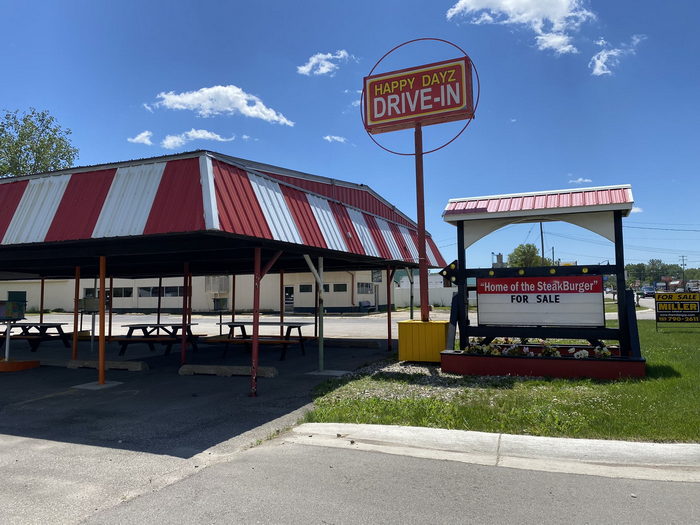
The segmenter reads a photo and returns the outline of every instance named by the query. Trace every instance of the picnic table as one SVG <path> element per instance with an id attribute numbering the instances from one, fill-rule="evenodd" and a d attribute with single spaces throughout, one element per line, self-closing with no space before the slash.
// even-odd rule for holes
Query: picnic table
<path id="1" fill-rule="evenodd" d="M 9 322 L 6 329 L 10 331 L 10 338 L 13 340 L 25 340 L 29 343 L 32 353 L 37 350 L 41 342 L 58 339 L 62 341 L 65 347 L 70 348 L 71 344 L 68 334 L 63 331 L 62 326 L 69 323 L 46 323 L 24 322 Z M 19 333 L 12 333 L 14 329 L 19 329 Z"/>
<path id="2" fill-rule="evenodd" d="M 286 359 L 286 350 L 288 345 L 293 343 L 292 336 L 293 329 L 297 331 L 296 337 L 301 349 L 302 355 L 305 355 L 304 338 L 302 334 L 302 327 L 312 325 L 314 323 L 302 322 L 294 322 L 260 321 L 258 326 L 269 326 L 285 328 L 286 329 L 283 337 L 259 336 L 259 343 L 264 344 L 275 344 L 282 345 L 282 350 L 280 360 Z M 229 344 L 243 343 L 249 346 L 252 342 L 252 335 L 249 335 L 246 329 L 247 326 L 253 326 L 253 322 L 221 322 L 217 324 L 229 327 L 229 333 L 222 338 L 212 338 L 218 342 L 225 342 L 226 346 L 224 352 L 224 356 L 228 349 Z M 236 337 L 236 329 L 240 330 L 240 336 Z"/>
<path id="3" fill-rule="evenodd" d="M 128 345 L 138 343 L 146 343 L 151 351 L 155 351 L 154 343 L 160 343 L 166 345 L 165 355 L 169 354 L 173 345 L 181 340 L 183 323 L 138 323 L 134 324 L 121 325 L 127 329 L 127 334 L 124 336 L 112 336 L 111 341 L 119 342 L 121 347 L 119 353 L 120 357 L 125 354 Z M 187 341 L 192 345 L 194 350 L 197 350 L 197 337 L 192 332 L 191 327 L 199 323 L 185 323 Z"/>

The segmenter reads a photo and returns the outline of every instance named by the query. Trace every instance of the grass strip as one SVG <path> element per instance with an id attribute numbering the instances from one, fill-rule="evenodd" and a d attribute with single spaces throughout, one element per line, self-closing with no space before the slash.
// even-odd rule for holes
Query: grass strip
<path id="1" fill-rule="evenodd" d="M 642 354 L 647 360 L 647 377 L 643 379 L 612 381 L 530 378 L 463 376 L 442 374 L 438 366 L 393 364 L 389 366 L 373 365 L 353 377 L 326 382 L 316 390 L 315 409 L 305 417 L 308 422 L 337 422 L 402 425 L 548 436 L 670 442 L 700 442 L 700 329 L 679 326 L 667 328 L 657 334 L 654 321 L 639 321 Z"/>

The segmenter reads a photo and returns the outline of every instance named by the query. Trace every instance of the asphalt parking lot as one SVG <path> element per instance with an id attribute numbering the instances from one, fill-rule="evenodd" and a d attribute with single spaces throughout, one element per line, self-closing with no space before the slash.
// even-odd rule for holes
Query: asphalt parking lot
<path id="1" fill-rule="evenodd" d="M 22 372 L 6 373 L 0 377 L 0 478 L 4 479 L 0 497 L 0 521 L 7 523 L 74 522 L 137 494 L 156 489 L 157 484 L 168 484 L 259 440 L 265 440 L 274 429 L 295 425 L 311 401 L 313 387 L 329 377 L 310 373 L 318 370 L 318 347 L 310 340 L 304 357 L 296 344 L 289 347 L 286 360 L 280 361 L 280 346 L 261 347 L 260 366 L 275 367 L 279 373 L 275 378 L 258 378 L 258 397 L 249 398 L 250 378 L 246 376 L 220 377 L 207 375 L 179 376 L 180 350 L 164 356 L 157 346 L 152 354 L 146 345 L 130 345 L 126 359 L 146 361 L 149 370 L 141 372 L 108 370 L 107 379 L 121 384 L 103 390 L 86 390 L 73 387 L 97 381 L 96 369 L 65 369 L 70 352 L 59 341 L 44 342 L 34 354 L 24 341 L 12 344 L 12 359 L 35 358 L 54 364 Z M 385 340 L 341 341 L 327 340 L 325 350 L 325 369 L 352 370 L 388 355 Z M 221 345 L 201 345 L 199 351 L 191 354 L 191 363 L 250 365 L 250 354 L 242 345 L 231 348 L 224 359 Z M 80 359 L 96 359 L 96 343 L 91 351 L 89 341 L 80 341 Z M 118 344 L 109 343 L 107 359 L 117 359 Z M 386 318 L 367 321 L 386 327 Z M 219 333 L 214 319 L 211 333 Z"/>

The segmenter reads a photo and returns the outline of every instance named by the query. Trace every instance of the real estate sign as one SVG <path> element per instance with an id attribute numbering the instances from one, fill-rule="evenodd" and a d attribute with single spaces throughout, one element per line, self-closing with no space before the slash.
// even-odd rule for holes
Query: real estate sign
<path id="1" fill-rule="evenodd" d="M 656 322 L 676 322 L 687 323 L 700 322 L 700 293 L 662 293 L 656 292 L 655 298 Z"/>
<path id="2" fill-rule="evenodd" d="M 489 278 L 477 279 L 478 324 L 483 325 L 530 326 L 601 326 L 605 325 L 602 276 L 581 276 L 535 277 Z"/>
<path id="3" fill-rule="evenodd" d="M 417 122 L 427 125 L 470 118 L 474 117 L 471 62 L 466 56 L 456 59 L 385 73 L 364 78 L 365 113 L 364 118 L 367 131 L 374 134 L 414 127 Z"/>

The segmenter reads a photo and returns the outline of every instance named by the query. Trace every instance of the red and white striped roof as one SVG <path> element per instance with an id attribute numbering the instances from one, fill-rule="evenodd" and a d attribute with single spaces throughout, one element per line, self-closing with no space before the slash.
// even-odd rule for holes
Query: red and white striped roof
<path id="1" fill-rule="evenodd" d="M 443 217 L 446 222 L 459 222 L 468 220 L 539 217 L 550 215 L 612 211 L 621 210 L 626 217 L 630 212 L 634 202 L 630 185 L 609 186 L 559 190 L 450 199 L 443 213 Z"/>
<path id="2" fill-rule="evenodd" d="M 254 163 L 202 151 L 188 154 L 65 171 L 0 181 L 0 245 L 7 245 L 206 231 L 221 231 L 243 236 L 303 245 L 408 263 L 418 263 L 418 243 L 416 225 L 367 187 L 299 173 L 264 165 L 265 171 L 254 169 Z M 430 266 L 441 267 L 446 263 L 431 238 L 427 239 L 427 255 Z"/>

